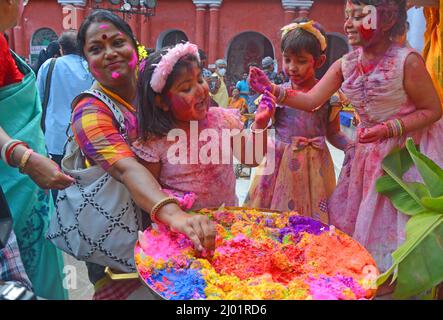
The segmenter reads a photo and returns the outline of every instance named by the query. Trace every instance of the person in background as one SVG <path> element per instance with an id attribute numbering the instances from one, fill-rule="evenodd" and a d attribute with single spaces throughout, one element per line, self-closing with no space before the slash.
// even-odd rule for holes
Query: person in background
<path id="1" fill-rule="evenodd" d="M 40 51 L 38 58 L 36 62 L 32 67 L 33 71 L 37 76 L 40 69 L 44 62 L 46 62 L 48 59 L 60 57 L 61 56 L 60 47 L 58 40 L 53 40 L 55 41 L 50 42 L 48 46 L 44 49 Z"/>
<path id="2" fill-rule="evenodd" d="M 232 97 L 229 98 L 229 102 L 228 104 L 229 108 L 233 108 L 239 110 L 239 111 L 241 115 L 241 121 L 245 124 L 246 124 L 247 118 L 243 115 L 248 113 L 248 109 L 246 101 L 246 99 L 240 96 L 240 92 L 239 89 L 235 88 L 232 91 Z"/>
<path id="3" fill-rule="evenodd" d="M 248 77 L 248 73 L 244 73 L 241 80 L 240 80 L 236 83 L 236 87 L 239 91 L 240 97 L 244 98 L 245 100 L 245 102 L 248 98 L 250 89 L 247 81 Z"/>
<path id="4" fill-rule="evenodd" d="M 274 70 L 274 61 L 270 56 L 266 56 L 268 57 L 263 58 L 262 63 L 262 69 L 268 77 L 269 80 L 273 83 L 275 83 L 277 80 L 277 74 Z"/>
<path id="5" fill-rule="evenodd" d="M 205 80 L 206 81 L 208 82 L 212 74 L 212 73 L 209 69 L 205 68 L 207 67 L 207 56 L 205 52 L 201 49 L 199 49 L 199 53 L 201 61 L 202 69 L 202 75 Z"/>
<path id="6" fill-rule="evenodd" d="M 227 108 L 228 106 L 229 95 L 224 78 L 226 74 L 227 65 L 226 61 L 222 59 L 218 59 L 215 64 L 216 66 L 216 71 L 212 74 L 211 79 L 209 84 L 210 86 L 210 95 L 213 100 L 217 103 L 219 107 Z"/>
<path id="7" fill-rule="evenodd" d="M 443 106 L 443 61 L 442 57 L 443 51 L 442 52 L 443 38 L 443 0 L 408 0 L 408 6 L 411 7 L 413 6 L 418 7 L 423 7 L 423 13 L 426 20 L 426 29 L 424 35 L 424 43 L 423 56 L 425 60 L 427 69 L 430 74 Z M 416 26 L 413 24 L 411 30 Z"/>
<path id="8" fill-rule="evenodd" d="M 94 79 L 88 69 L 86 61 L 80 56 L 76 40 L 77 34 L 73 30 L 62 33 L 58 41 L 60 45 L 62 56 L 56 59 L 50 82 L 50 87 L 46 89 L 46 83 L 49 69 L 52 59 L 47 60 L 41 67 L 37 77 L 37 85 L 41 101 L 44 101 L 45 90 L 49 89 L 49 97 L 44 119 L 45 127 L 45 140 L 48 153 L 55 162 L 60 166 L 64 153 L 64 148 L 67 138 L 67 130 L 70 122 L 71 110 L 71 102 L 77 95 L 91 87 Z M 52 191 L 55 202 L 58 192 L 56 189 Z"/>

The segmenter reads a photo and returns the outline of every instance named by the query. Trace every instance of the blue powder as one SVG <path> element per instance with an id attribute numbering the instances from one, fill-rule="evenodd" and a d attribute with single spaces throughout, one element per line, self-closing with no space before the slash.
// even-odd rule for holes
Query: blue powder
<path id="1" fill-rule="evenodd" d="M 151 277 L 147 279 L 147 283 L 153 288 L 156 288 L 152 284 L 159 282 L 163 284 L 166 290 L 160 293 L 165 298 L 169 300 L 180 300 L 203 299 L 207 298 L 204 292 L 206 283 L 199 271 L 195 269 L 174 270 L 170 269 L 164 269 L 159 271 Z M 164 279 L 166 278 L 170 283 L 166 286 Z"/>

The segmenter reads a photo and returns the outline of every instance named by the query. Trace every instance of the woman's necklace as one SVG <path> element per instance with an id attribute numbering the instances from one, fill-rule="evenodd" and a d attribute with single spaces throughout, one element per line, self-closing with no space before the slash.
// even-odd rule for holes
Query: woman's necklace
<path id="1" fill-rule="evenodd" d="M 126 107 L 129 111 L 134 112 L 137 110 L 130 104 L 123 99 L 117 94 L 107 89 L 99 83 L 99 86 L 102 91 L 111 98 L 115 100 L 119 103 Z"/>

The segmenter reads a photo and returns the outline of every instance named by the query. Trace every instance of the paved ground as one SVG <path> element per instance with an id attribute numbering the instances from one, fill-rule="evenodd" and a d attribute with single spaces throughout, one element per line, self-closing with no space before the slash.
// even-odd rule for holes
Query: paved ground
<path id="1" fill-rule="evenodd" d="M 71 300 L 88 300 L 92 298 L 93 292 L 93 288 L 88 279 L 87 275 L 87 271 L 84 263 L 76 260 L 68 255 L 65 255 L 65 264 L 70 266 L 74 266 L 76 271 L 77 277 L 77 287 L 69 289 L 69 295 Z M 241 178 L 237 180 L 236 190 L 240 205 L 243 203 L 250 185 L 250 178 Z M 334 164 L 337 179 L 342 165 L 344 156 L 342 151 L 339 150 L 330 145 L 328 145 L 330 149 Z M 354 131 L 343 128 L 348 135 L 352 135 Z M 247 174 L 247 168 L 243 171 Z M 252 176 L 254 172 L 252 169 Z"/>

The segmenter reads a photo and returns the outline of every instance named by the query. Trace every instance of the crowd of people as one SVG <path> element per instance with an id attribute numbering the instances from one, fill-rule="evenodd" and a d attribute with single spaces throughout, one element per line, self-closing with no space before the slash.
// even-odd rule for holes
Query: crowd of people
<path id="1" fill-rule="evenodd" d="M 129 25 L 117 15 L 105 10 L 95 10 L 85 19 L 77 32 L 64 32 L 56 43 L 57 53 L 46 56 L 32 69 L 9 48 L 3 32 L 15 25 L 23 9 L 22 0 L 0 1 L 0 148 L 2 161 L 0 165 L 0 210 L 11 213 L 14 225 L 5 247 L 0 249 L 0 280 L 17 280 L 44 299 L 67 299 L 67 292 L 63 285 L 63 259 L 60 251 L 46 237 L 51 218 L 58 217 L 61 209 L 53 203 L 63 201 L 67 194 L 57 197 L 57 191 L 78 187 L 82 182 L 62 171 L 66 156 L 64 147 L 70 134 L 83 154 L 81 169 L 98 168 L 128 191 L 133 201 L 143 214 L 142 230 L 155 221 L 188 236 L 202 256 L 211 255 L 215 247 L 215 227 L 209 217 L 186 212 L 207 207 L 238 206 L 233 162 L 192 160 L 193 148 L 205 149 L 207 140 L 192 141 L 193 129 L 212 136 L 208 159 L 227 151 L 241 163 L 257 169 L 245 202 L 248 207 L 297 212 L 335 226 L 357 240 L 371 253 L 382 273 L 392 265 L 391 253 L 405 240 L 405 227 L 408 217 L 393 207 L 389 200 L 375 192 L 375 182 L 383 173 L 382 160 L 393 148 L 403 146 L 408 137 L 413 137 L 422 152 L 443 168 L 443 148 L 438 137 L 443 136 L 442 104 L 438 94 L 442 91 L 441 75 L 434 71 L 442 53 L 435 49 L 441 42 L 441 26 L 434 11 L 440 9 L 438 1 L 413 1 L 408 4 L 436 6 L 425 13 L 434 29 L 426 30 L 425 61 L 419 53 L 398 41 L 406 32 L 406 0 L 348 0 L 346 4 L 344 29 L 353 50 L 332 64 L 321 80 L 314 74 L 326 61 L 327 39 L 320 23 L 302 17 L 281 28 L 282 71 L 277 73 L 273 57 L 264 57 L 260 65 L 250 62 L 240 79 L 226 81 L 228 63 L 223 59 L 218 59 L 213 70 L 208 69 L 205 53 L 194 44 L 182 43 L 152 52 L 145 59 L 139 56 L 138 44 Z M 94 299 L 154 299 L 153 295 L 136 279 L 115 281 L 105 272 L 106 264 L 86 261 L 89 279 L 94 286 Z M 355 141 L 341 132 L 339 114 L 343 99 L 351 103 L 360 118 Z M 343 151 L 346 157 L 339 178 L 336 182 L 331 155 L 326 142 Z M 378 10 L 378 28 L 367 30 L 363 24 L 365 5 L 374 5 Z M 177 144 L 169 138 L 171 132 L 182 132 L 187 137 L 177 151 L 186 154 L 177 160 L 173 151 Z M 235 133 L 226 145 L 223 140 L 225 129 Z M 407 179 L 418 180 L 417 170 L 410 170 Z M 379 294 L 389 293 L 393 286 L 380 288 Z M 270 127 L 275 128 L 275 138 L 267 136 Z M 248 150 L 253 150 L 256 158 L 248 160 Z M 265 173 L 271 160 L 275 169 Z M 89 225 L 100 224 L 99 220 L 89 220 Z"/>

